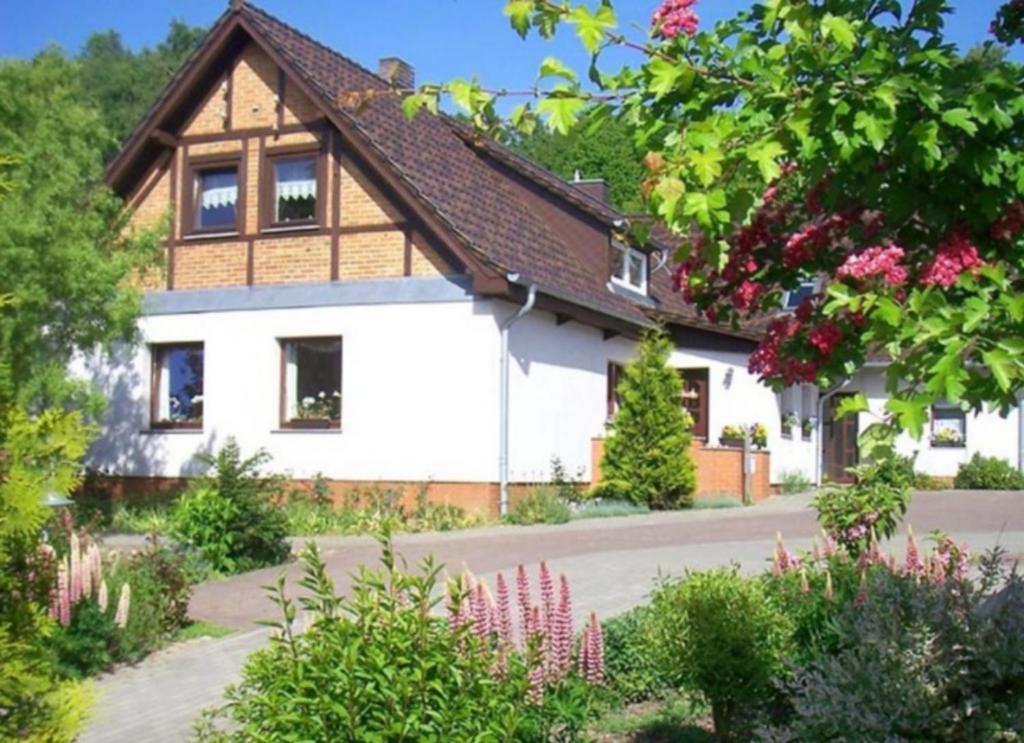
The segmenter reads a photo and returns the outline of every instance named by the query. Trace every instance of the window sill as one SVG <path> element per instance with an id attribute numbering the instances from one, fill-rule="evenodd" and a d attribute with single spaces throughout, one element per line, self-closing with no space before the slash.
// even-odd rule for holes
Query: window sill
<path id="1" fill-rule="evenodd" d="M 281 225 L 272 225 L 261 229 L 261 234 L 275 234 L 291 232 L 300 232 L 315 231 L 321 229 L 321 225 L 317 223 L 300 223 L 302 224 L 290 225 L 283 224 Z"/>
<path id="2" fill-rule="evenodd" d="M 966 449 L 966 442 L 955 443 L 937 442 L 931 441 L 933 442 L 929 442 L 931 448 L 942 449 Z"/>
<path id="3" fill-rule="evenodd" d="M 183 236 L 182 241 L 200 241 L 212 239 L 237 238 L 241 234 L 237 231 L 214 231 L 209 232 L 194 232 Z"/>
<path id="4" fill-rule="evenodd" d="M 199 435 L 203 434 L 203 430 L 202 426 L 174 426 L 162 427 L 158 426 L 140 430 L 140 434 L 145 435 L 162 435 L 166 434 L 173 435 Z"/>
<path id="5" fill-rule="evenodd" d="M 269 433 L 274 434 L 329 434 L 334 435 L 343 433 L 341 428 L 312 428 L 291 427 L 287 428 L 282 428 L 272 429 Z"/>

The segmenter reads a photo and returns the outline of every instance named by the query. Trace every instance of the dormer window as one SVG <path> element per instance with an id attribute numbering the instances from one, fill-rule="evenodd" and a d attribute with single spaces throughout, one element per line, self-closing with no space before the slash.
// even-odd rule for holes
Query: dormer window
<path id="1" fill-rule="evenodd" d="M 611 257 L 611 279 L 615 283 L 646 295 L 647 289 L 648 257 L 645 253 L 621 244 L 613 243 Z"/>
<path id="2" fill-rule="evenodd" d="M 262 175 L 264 184 L 261 195 L 261 229 L 274 231 L 296 229 L 312 229 L 324 223 L 323 201 L 325 169 L 323 153 L 315 147 L 311 148 L 307 145 L 297 145 L 277 148 L 266 153 Z"/>
<path id="3" fill-rule="evenodd" d="M 218 164 L 193 168 L 193 184 L 192 223 L 191 228 L 193 232 L 221 232 L 237 230 L 237 208 L 239 195 L 238 168 L 237 163 Z"/>

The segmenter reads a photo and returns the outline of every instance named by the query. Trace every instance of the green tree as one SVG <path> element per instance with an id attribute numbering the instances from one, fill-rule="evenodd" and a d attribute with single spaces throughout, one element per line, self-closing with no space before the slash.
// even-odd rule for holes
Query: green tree
<path id="1" fill-rule="evenodd" d="M 86 104 L 76 65 L 56 50 L 48 50 L 31 61 L 0 62 L 0 150 L 14 159 L 6 170 L 12 189 L 0 202 L 0 294 L 10 297 L 11 310 L 0 314 L 0 365 L 5 383 L 0 386 L 0 411 L 17 402 L 34 411 L 81 397 L 82 388 L 67 379 L 66 366 L 74 352 L 133 336 L 140 296 L 128 286 L 134 271 L 149 264 L 159 255 L 157 234 L 132 235 L 128 230 L 122 202 L 104 185 L 102 151 L 109 138 L 98 113 Z"/>
<path id="2" fill-rule="evenodd" d="M 509 144 L 520 153 L 563 178 L 572 179 L 578 172 L 582 178 L 602 178 L 608 183 L 611 205 L 628 213 L 640 212 L 643 207 L 640 186 L 645 174 L 642 162 L 643 153 L 635 146 L 628 126 L 620 120 L 610 119 L 591 127 L 590 122 L 582 121 L 565 134 L 538 127 L 528 134 L 513 134 L 509 136 Z"/>
<path id="3" fill-rule="evenodd" d="M 604 454 L 601 464 L 602 480 L 594 489 L 597 496 L 629 500 L 655 509 L 690 507 L 695 484 L 695 469 L 689 454 L 692 422 L 681 404 L 682 384 L 677 372 L 667 364 L 673 343 L 663 332 L 649 331 L 641 340 L 636 358 L 625 366 L 617 392 L 620 402 L 611 433 L 605 441 Z"/>
<path id="4" fill-rule="evenodd" d="M 645 35 L 622 33 L 611 1 L 509 0 L 504 9 L 517 33 L 550 36 L 560 27 L 570 27 L 593 58 L 588 76 L 598 90 L 586 90 L 579 74 L 555 58 L 542 60 L 534 101 L 523 102 L 511 114 L 512 123 L 527 131 L 543 119 L 555 130 L 568 132 L 591 105 L 628 123 L 645 154 L 647 207 L 678 236 L 678 283 L 685 296 L 717 322 L 738 323 L 745 315 L 778 309 L 781 294 L 808 276 L 824 277 L 823 288 L 796 312 L 772 323 L 750 368 L 775 388 L 796 383 L 836 384 L 854 374 L 870 354 L 883 354 L 888 362 L 886 418 L 864 431 L 865 454 L 883 455 L 900 429 L 921 436 L 931 403 L 944 399 L 975 411 L 991 403 L 1008 412 L 1024 389 L 1024 183 L 1024 67 L 992 53 L 964 56 L 943 36 L 954 10 L 946 0 L 766 0 L 708 28 L 701 28 L 692 0 L 662 0 Z M 407 113 L 436 106 L 436 97 L 447 92 L 478 124 L 491 125 L 497 92 L 460 79 L 442 86 L 425 86 L 404 101 Z M 1019 40 L 1024 4 L 1016 0 L 1003 6 L 991 30 L 1003 41 Z M 606 72 L 601 57 L 611 48 L 636 52 L 635 63 Z M 866 409 L 864 398 L 854 398 L 841 412 Z"/>
<path id="5" fill-rule="evenodd" d="M 166 38 L 156 46 L 135 52 L 125 47 L 119 33 L 113 30 L 91 34 L 78 56 L 82 85 L 87 99 L 101 115 L 110 135 L 103 149 L 104 156 L 108 158 L 113 155 L 190 53 L 196 48 L 206 32 L 206 28 L 190 26 L 180 20 L 172 20 Z"/>

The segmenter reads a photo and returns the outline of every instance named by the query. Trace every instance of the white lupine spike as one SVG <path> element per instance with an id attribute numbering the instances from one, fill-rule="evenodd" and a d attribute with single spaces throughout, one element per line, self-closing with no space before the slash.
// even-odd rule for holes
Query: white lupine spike
<path id="1" fill-rule="evenodd" d="M 106 581 L 101 579 L 99 583 L 97 598 L 97 603 L 101 612 L 105 614 L 107 610 L 109 601 L 108 592 L 108 587 Z"/>
<path id="2" fill-rule="evenodd" d="M 130 607 L 131 593 L 130 584 L 126 582 L 122 587 L 114 620 L 116 626 L 123 629 L 127 624 Z"/>

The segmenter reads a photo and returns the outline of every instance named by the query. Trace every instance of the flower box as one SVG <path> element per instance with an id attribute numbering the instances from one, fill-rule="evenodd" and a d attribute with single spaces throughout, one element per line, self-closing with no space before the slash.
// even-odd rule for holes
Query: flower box
<path id="1" fill-rule="evenodd" d="M 286 427 L 298 429 L 324 429 L 331 428 L 333 423 L 330 419 L 324 418 L 301 418 L 289 420 Z"/>
<path id="2" fill-rule="evenodd" d="M 720 446 L 731 448 L 743 448 L 744 442 L 743 438 L 721 436 L 719 440 Z"/>
<path id="3" fill-rule="evenodd" d="M 930 443 L 932 448 L 965 448 L 965 441 L 940 440 L 932 439 Z"/>

